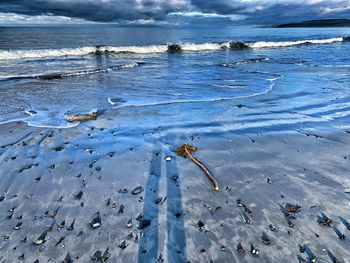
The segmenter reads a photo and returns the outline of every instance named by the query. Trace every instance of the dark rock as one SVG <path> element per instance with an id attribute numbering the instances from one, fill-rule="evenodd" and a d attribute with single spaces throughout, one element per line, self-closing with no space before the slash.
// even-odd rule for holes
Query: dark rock
<path id="1" fill-rule="evenodd" d="M 245 253 L 245 249 L 243 247 L 241 243 L 238 243 L 237 246 L 237 250 L 240 254 L 244 254 Z"/>
<path id="2" fill-rule="evenodd" d="M 102 263 L 103 262 L 106 262 L 111 255 L 109 248 L 107 247 L 101 258 Z"/>
<path id="3" fill-rule="evenodd" d="M 93 228 L 99 228 L 101 225 L 101 219 L 99 215 L 99 213 L 97 213 L 97 216 L 90 222 L 90 226 Z"/>
<path id="4" fill-rule="evenodd" d="M 143 192 L 145 190 L 140 186 L 136 187 L 136 188 L 132 190 L 132 194 L 135 195 L 137 195 Z"/>
<path id="5" fill-rule="evenodd" d="M 34 242 L 35 245 L 40 245 L 46 242 L 45 237 L 46 239 L 47 231 L 44 232 L 44 233 L 40 235 L 38 239 L 35 241 Z"/>
<path id="6" fill-rule="evenodd" d="M 69 231 L 75 230 L 74 229 L 75 219 L 74 219 L 71 224 L 67 229 Z"/>
<path id="7" fill-rule="evenodd" d="M 168 47 L 168 52 L 171 53 L 181 52 L 182 50 L 181 46 L 177 44 L 169 44 Z"/>
<path id="8" fill-rule="evenodd" d="M 151 224 L 151 220 L 147 219 L 141 219 L 139 222 L 139 227 L 137 228 L 142 229 L 143 229 L 150 226 Z"/>
<path id="9" fill-rule="evenodd" d="M 74 198 L 77 200 L 80 200 L 81 199 L 83 195 L 83 191 L 79 191 L 75 196 Z"/>
<path id="10" fill-rule="evenodd" d="M 122 203 L 119 208 L 118 215 L 124 213 L 124 209 L 125 207 Z"/>
<path id="11" fill-rule="evenodd" d="M 118 246 L 119 248 L 124 249 L 127 247 L 127 243 L 125 240 L 121 242 Z"/>
<path id="12" fill-rule="evenodd" d="M 259 250 L 257 248 L 256 249 L 252 243 L 251 246 L 250 251 L 252 255 L 257 256 L 259 254 Z"/>
<path id="13" fill-rule="evenodd" d="M 56 150 L 58 152 L 63 150 L 63 147 L 59 146 L 55 148 L 55 152 Z"/>
<path id="14" fill-rule="evenodd" d="M 197 226 L 201 228 L 204 227 L 205 224 L 200 220 L 197 222 Z"/>
<path id="15" fill-rule="evenodd" d="M 73 263 L 73 261 L 70 255 L 70 253 L 67 253 L 63 261 L 63 263 Z"/>
<path id="16" fill-rule="evenodd" d="M 60 239 L 56 242 L 55 247 L 59 245 L 65 238 L 63 235 L 61 238 L 60 236 Z"/>
<path id="17" fill-rule="evenodd" d="M 178 177 L 179 176 L 175 175 L 171 177 L 170 180 L 175 183 L 177 183 Z"/>
<path id="18" fill-rule="evenodd" d="M 230 47 L 231 49 L 240 50 L 249 48 L 249 47 L 246 43 L 242 42 L 230 42 Z"/>
<path id="19" fill-rule="evenodd" d="M 159 204 L 161 203 L 163 199 L 161 197 L 157 199 L 153 202 L 158 205 Z"/>
<path id="20" fill-rule="evenodd" d="M 97 250 L 91 258 L 91 260 L 97 262 L 101 261 L 102 253 L 102 251 L 98 250 L 98 252 Z"/>
<path id="21" fill-rule="evenodd" d="M 264 232 L 263 231 L 262 238 L 261 236 L 262 242 L 266 245 L 270 245 L 271 243 L 271 241 L 268 235 Z"/>
<path id="22" fill-rule="evenodd" d="M 19 230 L 22 225 L 22 222 L 18 222 L 13 228 L 15 230 Z"/>

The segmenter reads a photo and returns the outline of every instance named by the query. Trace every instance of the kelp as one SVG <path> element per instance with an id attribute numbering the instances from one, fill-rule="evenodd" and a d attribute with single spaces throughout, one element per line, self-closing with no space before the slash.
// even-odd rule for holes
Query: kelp
<path id="1" fill-rule="evenodd" d="M 198 150 L 194 147 L 188 144 L 183 144 L 183 145 L 179 147 L 176 149 L 176 153 L 180 156 L 184 157 L 188 156 L 206 175 L 211 182 L 213 186 L 215 191 L 219 191 L 220 189 L 220 187 L 216 179 L 208 169 L 197 159 L 191 154 Z"/>

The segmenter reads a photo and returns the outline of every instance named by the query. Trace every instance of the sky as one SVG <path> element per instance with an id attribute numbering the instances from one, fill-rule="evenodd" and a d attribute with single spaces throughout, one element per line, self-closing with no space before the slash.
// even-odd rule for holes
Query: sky
<path id="1" fill-rule="evenodd" d="M 336 18 L 350 18 L 350 0 L 234 0 L 12 0 L 8 1 L 0 0 L 0 24 L 43 24 L 47 23 L 70 24 L 93 23 L 142 24 L 151 25 L 162 24 L 203 24 L 214 21 L 221 21 L 235 25 L 269 25 L 317 19 Z"/>

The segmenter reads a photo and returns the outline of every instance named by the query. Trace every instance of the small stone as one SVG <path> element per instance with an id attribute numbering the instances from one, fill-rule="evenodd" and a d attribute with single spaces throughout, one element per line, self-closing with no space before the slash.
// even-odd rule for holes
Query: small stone
<path id="1" fill-rule="evenodd" d="M 151 220 L 147 219 L 141 219 L 139 222 L 139 227 L 137 228 L 142 229 L 143 229 L 151 225 Z"/>
<path id="2" fill-rule="evenodd" d="M 137 195 L 143 192 L 145 190 L 140 186 L 136 187 L 136 188 L 132 190 L 132 195 Z"/>
<path id="3" fill-rule="evenodd" d="M 200 220 L 197 222 L 197 226 L 201 228 L 204 227 L 205 224 Z"/>
<path id="4" fill-rule="evenodd" d="M 55 152 L 56 150 L 58 152 L 63 150 L 64 149 L 60 146 L 59 146 L 55 148 Z"/>
<path id="5" fill-rule="evenodd" d="M 22 225 L 22 222 L 18 222 L 13 228 L 15 230 L 19 230 Z"/>
<path id="6" fill-rule="evenodd" d="M 175 183 L 177 183 L 178 177 L 179 176 L 175 175 L 171 177 L 170 180 Z"/>
<path id="7" fill-rule="evenodd" d="M 83 194 L 82 190 L 81 192 L 80 190 L 75 196 L 74 198 L 77 200 L 80 200 L 82 198 Z"/>
<path id="8" fill-rule="evenodd" d="M 47 233 L 46 231 L 42 234 L 41 234 L 39 238 L 35 241 L 34 242 L 35 245 L 40 245 L 46 242 L 45 238 L 46 238 Z"/>
<path id="9" fill-rule="evenodd" d="M 129 239 L 129 240 L 134 238 L 134 236 L 133 232 L 130 232 L 127 236 L 126 238 Z"/>
<path id="10" fill-rule="evenodd" d="M 99 262 L 101 259 L 102 255 L 102 251 L 98 250 L 98 252 L 97 250 L 91 258 L 91 260 L 96 261 L 94 262 Z"/>
<path id="11" fill-rule="evenodd" d="M 90 226 L 93 228 L 99 228 L 101 225 L 101 219 L 98 213 L 97 217 L 96 217 L 90 222 Z"/>
<path id="12" fill-rule="evenodd" d="M 254 244 L 251 244 L 251 248 L 250 251 L 252 255 L 257 256 L 259 254 L 259 250 L 252 245 Z"/>
<path id="13" fill-rule="evenodd" d="M 244 254 L 245 253 L 245 249 L 243 247 L 241 243 L 238 243 L 237 246 L 237 250 L 240 254 Z"/>
<path id="14" fill-rule="evenodd" d="M 67 229 L 69 231 L 75 230 L 74 229 L 75 219 L 74 219 L 71 224 Z"/>
<path id="15" fill-rule="evenodd" d="M 63 263 L 73 263 L 73 261 L 71 257 L 70 253 L 67 253 L 64 259 Z"/>
<path id="16" fill-rule="evenodd" d="M 131 228 L 133 224 L 132 223 L 132 218 L 131 218 L 127 221 L 126 226 L 127 228 Z"/>
<path id="17" fill-rule="evenodd" d="M 166 161 L 171 161 L 173 159 L 169 156 L 168 156 L 163 159 Z"/>
<path id="18" fill-rule="evenodd" d="M 106 262 L 111 255 L 109 248 L 107 247 L 105 251 L 102 256 L 101 260 L 102 262 Z"/>
<path id="19" fill-rule="evenodd" d="M 274 225 L 270 224 L 269 227 L 270 232 L 271 231 L 275 231 L 276 229 Z"/>
<path id="20" fill-rule="evenodd" d="M 119 208 L 118 215 L 124 213 L 124 209 L 125 207 L 122 203 Z"/>
<path id="21" fill-rule="evenodd" d="M 118 246 L 119 248 L 124 249 L 127 247 L 127 243 L 125 240 L 121 242 Z"/>
<path id="22" fill-rule="evenodd" d="M 161 203 L 163 199 L 161 197 L 157 199 L 153 202 L 158 205 L 159 204 Z"/>

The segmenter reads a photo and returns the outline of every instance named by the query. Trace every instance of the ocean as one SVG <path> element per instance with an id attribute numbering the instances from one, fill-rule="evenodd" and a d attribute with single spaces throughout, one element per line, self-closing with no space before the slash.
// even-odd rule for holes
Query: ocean
<path id="1" fill-rule="evenodd" d="M 345 28 L 319 28 L 295 29 L 215 27 L 209 28 L 175 27 L 164 26 L 152 27 L 80 26 L 74 27 L 0 27 L 0 123 L 22 120 L 32 126 L 41 127 L 70 127 L 78 124 L 66 123 L 65 118 L 72 114 L 80 114 L 97 110 L 101 113 L 125 109 L 140 109 L 151 106 L 155 109 L 161 105 L 156 124 L 152 120 L 154 116 L 146 115 L 142 123 L 129 118 L 121 119 L 121 127 L 141 125 L 145 129 L 160 126 L 173 126 L 174 122 L 200 129 L 216 130 L 271 129 L 282 126 L 311 125 L 346 125 L 348 116 L 350 55 L 348 51 L 350 43 L 346 37 L 350 35 L 350 30 Z M 227 108 L 233 105 L 246 106 L 250 109 L 248 114 L 239 111 L 228 113 Z M 169 52 L 168 47 L 177 43 L 182 51 Z M 231 43 L 244 43 L 244 47 L 236 48 Z"/>

